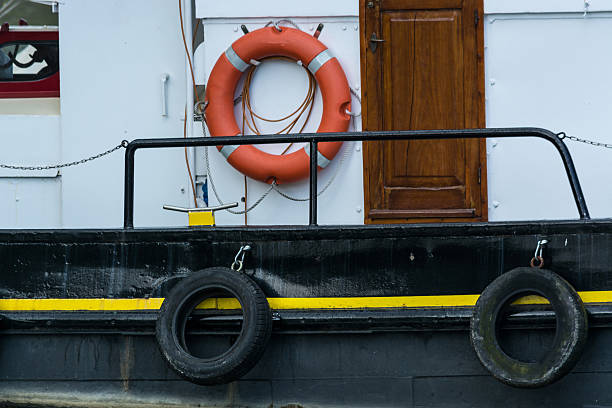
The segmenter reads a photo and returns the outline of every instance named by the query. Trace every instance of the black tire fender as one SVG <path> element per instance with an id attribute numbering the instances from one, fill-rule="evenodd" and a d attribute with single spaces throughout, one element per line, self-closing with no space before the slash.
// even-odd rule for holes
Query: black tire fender
<path id="1" fill-rule="evenodd" d="M 553 383 L 571 371 L 579 359 L 586 343 L 588 327 L 587 316 L 582 300 L 572 286 L 557 274 L 549 270 L 524 267 L 511 270 L 494 280 L 483 292 L 476 304 L 470 326 L 470 336 L 472 345 L 481 363 L 495 378 L 508 385 L 524 388 L 537 388 Z M 556 316 L 556 333 L 551 347 L 540 362 L 523 362 L 508 356 L 499 345 L 498 319 L 505 305 L 527 294 L 537 294 L 548 299 Z"/>
<path id="2" fill-rule="evenodd" d="M 270 337 L 272 328 L 272 317 L 266 297 L 254 281 L 243 273 L 222 267 L 213 267 L 196 272 L 176 284 L 165 299 L 162 305 L 156 326 L 156 339 L 162 355 L 172 369 L 182 377 L 192 382 L 203 385 L 223 384 L 236 380 L 248 372 L 259 360 L 264 352 Z M 237 339 L 229 349 L 220 355 L 203 359 L 192 355 L 181 346 L 177 332 L 184 329 L 184 323 L 181 329 L 181 321 L 185 319 L 201 301 L 219 290 L 230 293 L 241 303 L 243 317 L 242 327 Z"/>

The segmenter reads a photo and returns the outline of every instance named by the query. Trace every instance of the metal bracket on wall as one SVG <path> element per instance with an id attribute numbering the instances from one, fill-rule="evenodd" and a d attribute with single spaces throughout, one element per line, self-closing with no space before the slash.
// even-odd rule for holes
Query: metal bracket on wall
<path id="1" fill-rule="evenodd" d="M 168 116 L 167 103 L 167 84 L 169 77 L 168 73 L 164 73 L 160 76 L 161 90 L 161 116 Z"/>

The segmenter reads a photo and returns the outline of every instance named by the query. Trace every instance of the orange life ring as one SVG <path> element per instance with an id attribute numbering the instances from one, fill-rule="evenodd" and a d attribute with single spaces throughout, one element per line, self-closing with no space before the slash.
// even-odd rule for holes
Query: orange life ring
<path id="1" fill-rule="evenodd" d="M 277 28 L 270 26 L 253 31 L 243 36 L 232 44 L 218 59 L 209 77 L 205 98 L 208 102 L 206 113 L 208 127 L 212 136 L 233 136 L 242 134 L 235 119 L 233 100 L 240 77 L 253 61 L 270 56 L 285 56 L 301 62 L 313 73 L 320 87 L 323 101 L 323 113 L 317 132 L 342 132 L 348 129 L 350 117 L 346 112 L 350 109 L 350 91 L 346 77 L 339 63 L 323 43 L 307 33 L 288 27 Z M 251 145 L 233 146 L 228 145 L 217 147 L 232 166 L 242 173 L 254 179 L 269 183 L 275 180 L 278 184 L 296 181 L 307 177 L 309 173 L 309 147 L 284 155 L 275 155 L 264 152 Z M 318 144 L 318 159 L 319 169 L 326 167 L 337 153 L 341 146 L 342 142 L 325 142 Z"/>

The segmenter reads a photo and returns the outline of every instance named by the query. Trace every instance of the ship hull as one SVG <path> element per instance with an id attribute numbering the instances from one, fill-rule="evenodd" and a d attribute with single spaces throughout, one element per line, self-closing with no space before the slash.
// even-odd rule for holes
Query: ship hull
<path id="1" fill-rule="evenodd" d="M 40 406 L 148 406 L 333 406 L 604 406 L 612 397 L 608 384 L 612 371 L 609 346 L 612 336 L 612 283 L 609 279 L 612 262 L 612 220 L 588 221 L 340 227 L 268 227 L 192 229 L 11 231 L 0 232 L 0 306 L 3 332 L 0 365 L 0 400 L 6 404 Z M 498 382 L 480 365 L 469 341 L 469 320 L 478 294 L 498 276 L 516 267 L 528 265 L 540 239 L 549 240 L 543 255 L 547 266 L 570 282 L 582 297 L 589 315 L 589 335 L 584 355 L 572 372 L 555 384 L 536 390 L 516 389 Z M 243 378 L 227 385 L 199 386 L 181 379 L 160 356 L 154 334 L 159 306 L 175 283 L 192 272 L 214 266 L 230 266 L 239 248 L 247 243 L 252 249 L 246 255 L 244 272 L 262 288 L 272 308 L 275 329 L 261 361 Z M 545 309 L 515 317 L 506 333 L 513 350 L 537 354 L 553 335 L 554 315 Z"/>

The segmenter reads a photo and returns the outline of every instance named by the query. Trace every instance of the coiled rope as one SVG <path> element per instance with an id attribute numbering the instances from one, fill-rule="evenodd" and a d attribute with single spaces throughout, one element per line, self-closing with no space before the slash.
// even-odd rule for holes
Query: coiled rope
<path id="1" fill-rule="evenodd" d="M 288 124 L 274 134 L 289 134 L 306 114 L 298 133 L 302 133 L 310 119 L 313 108 L 317 85 L 314 75 L 300 61 L 296 62 L 304 69 L 308 77 L 308 89 L 305 97 L 296 109 L 284 117 L 273 119 L 267 118 L 255 112 L 251 104 L 251 87 L 255 72 L 262 62 L 269 60 L 284 60 L 294 62 L 291 58 L 277 56 L 264 58 L 259 61 L 251 60 L 251 65 L 247 72 L 240 96 L 235 99 L 235 103 L 241 103 L 242 111 L 242 134 L 244 135 L 247 128 L 254 134 L 260 135 L 261 133 L 256 120 L 272 123 L 277 123 L 290 120 Z M 274 180 L 270 186 L 252 205 L 246 207 L 247 199 L 246 176 L 245 177 L 245 209 L 238 211 L 230 209 L 225 210 L 233 214 L 245 214 L 245 225 L 246 223 L 246 214 L 258 206 L 269 194 L 273 190 L 286 199 L 299 202 L 309 201 L 309 197 L 304 198 L 291 196 L 279 188 Z M 344 151 L 334 173 L 325 185 L 316 195 L 320 196 L 329 188 L 336 178 L 345 161 L 352 151 L 353 142 L 345 142 Z M 208 152 L 208 147 L 204 147 L 204 156 L 207 173 L 213 193 L 218 203 L 223 204 L 216 188 L 210 168 Z M 299 28 L 296 24 L 289 20 L 281 20 L 273 25 L 280 30 L 278 23 L 286 21 Z M 290 143 L 281 153 L 282 156 L 287 153 L 294 143 Z M 353 118 L 353 125 L 356 130 L 355 119 L 360 113 L 354 114 L 347 112 Z M 361 102 L 359 94 L 351 88 L 351 93 Z M 206 138 L 205 120 L 202 120 L 203 134 Z M 196 114 L 201 114 L 201 107 L 196 105 Z M 274 23 L 270 22 L 266 26 Z"/>

